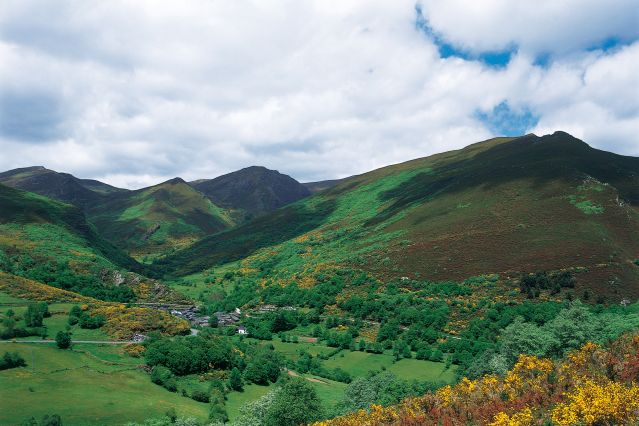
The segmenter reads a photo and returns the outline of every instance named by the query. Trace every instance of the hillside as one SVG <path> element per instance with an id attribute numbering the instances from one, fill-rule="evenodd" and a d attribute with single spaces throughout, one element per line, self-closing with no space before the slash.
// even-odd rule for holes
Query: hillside
<path id="1" fill-rule="evenodd" d="M 113 265 L 130 270 L 138 270 L 141 266 L 109 242 L 103 239 L 87 221 L 81 210 L 76 207 L 46 198 L 32 193 L 18 190 L 0 184 L 0 226 L 3 231 L 0 246 L 10 246 L 14 249 L 24 247 L 25 252 L 38 252 L 38 246 L 46 244 L 50 245 L 63 244 L 67 238 L 82 247 L 88 256 L 98 256 Z M 63 238 L 53 238 L 53 234 L 63 235 Z M 53 252 L 48 254 L 53 258 L 59 254 Z"/>
<path id="2" fill-rule="evenodd" d="M 15 169 L 0 173 L 0 184 L 27 191 L 33 192 L 46 197 L 85 208 L 101 201 L 102 195 L 126 191 L 95 180 L 80 179 L 66 173 L 61 173 L 39 166 Z"/>
<path id="3" fill-rule="evenodd" d="M 242 221 L 265 214 L 310 195 L 310 191 L 306 187 L 287 175 L 282 174 L 277 171 L 257 166 L 252 166 L 213 179 L 190 182 L 193 187 L 204 194 L 218 206 L 235 211 L 235 215 Z"/>
<path id="4" fill-rule="evenodd" d="M 319 269 L 338 265 L 356 267 L 384 280 L 403 276 L 418 279 L 462 279 L 487 273 L 516 278 L 522 274 L 546 270 L 570 269 L 575 275 L 578 295 L 587 288 L 616 299 L 639 296 L 639 269 L 633 262 L 639 255 L 639 159 L 600 151 L 563 132 L 551 135 L 493 139 L 458 150 L 387 167 L 347 179 L 326 191 L 226 232 L 209 237 L 157 263 L 160 271 L 174 275 L 186 275 L 242 259 L 242 267 L 270 271 L 270 276 L 289 282 L 294 277 L 299 283 Z"/>
<path id="5" fill-rule="evenodd" d="M 56 201 L 31 193 L 0 185 L 0 272 L 4 272 L 3 281 L 10 282 L 9 289 L 17 290 L 24 278 L 46 288 L 55 287 L 97 299 L 115 301 L 128 301 L 135 298 L 134 291 L 127 286 L 118 286 L 112 278 L 119 270 L 140 271 L 141 266 L 120 250 L 97 234 L 94 228 L 86 222 L 84 214 L 76 207 Z M 35 296 L 38 291 L 30 287 L 25 294 Z"/>
<path id="6" fill-rule="evenodd" d="M 136 257 L 141 258 L 146 256 L 151 257 L 168 252 L 174 249 L 187 246 L 200 237 L 232 227 L 233 222 L 228 213 L 214 204 L 200 193 L 179 178 L 176 178 L 151 187 L 133 191 L 112 193 L 104 197 L 100 203 L 88 208 L 87 213 L 90 220 L 97 228 L 100 234 Z"/>
<path id="7" fill-rule="evenodd" d="M 312 182 L 308 182 L 302 183 L 312 194 L 323 191 L 333 187 L 343 181 L 345 179 L 334 179 L 332 180 L 328 180 Z"/>

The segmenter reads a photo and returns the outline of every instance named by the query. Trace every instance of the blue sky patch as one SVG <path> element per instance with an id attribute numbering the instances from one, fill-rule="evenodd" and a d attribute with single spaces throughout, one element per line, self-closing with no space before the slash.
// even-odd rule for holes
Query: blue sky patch
<path id="1" fill-rule="evenodd" d="M 450 43 L 435 32 L 433 30 L 423 12 L 421 5 L 415 4 L 415 28 L 423 33 L 434 42 L 438 49 L 439 53 L 442 58 L 455 57 L 471 61 L 480 61 L 486 65 L 498 68 L 504 68 L 509 62 L 513 55 L 517 50 L 516 46 L 511 46 L 507 49 L 496 51 L 486 51 L 478 54 L 474 54 L 467 50 Z"/>
<path id="2" fill-rule="evenodd" d="M 476 118 L 482 122 L 493 134 L 503 136 L 519 136 L 528 133 L 530 129 L 534 128 L 537 124 L 539 120 L 539 116 L 534 115 L 529 109 L 525 108 L 520 111 L 512 110 L 507 101 L 503 101 L 492 109 L 490 112 L 477 111 L 475 114 Z"/>

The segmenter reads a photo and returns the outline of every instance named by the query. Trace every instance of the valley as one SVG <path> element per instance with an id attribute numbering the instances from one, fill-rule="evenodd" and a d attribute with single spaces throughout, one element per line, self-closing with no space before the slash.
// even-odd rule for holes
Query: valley
<path id="1" fill-rule="evenodd" d="M 580 380 L 564 375 L 565 361 L 589 350 L 607 358 L 607 368 L 628 372 L 606 379 L 616 383 L 632 383 L 639 316 L 639 159 L 597 150 L 565 132 L 494 139 L 339 180 L 304 184 L 273 170 L 253 166 L 216 178 L 187 182 L 178 177 L 147 188 L 127 190 L 34 166 L 0 173 L 0 355 L 6 354 L 8 368 L 0 370 L 0 399 L 15 409 L 0 411 L 0 424 L 17 425 L 57 414 L 66 425 L 102 424 L 161 425 L 192 418 L 192 424 L 273 425 L 283 406 L 308 406 L 308 423 L 351 426 L 371 420 L 378 412 L 391 419 L 386 423 L 431 421 L 457 425 L 463 401 L 496 406 L 499 410 L 463 413 L 483 425 L 518 413 L 525 399 L 524 387 L 553 370 L 569 390 Z M 540 389 L 534 388 L 540 404 L 533 409 L 536 420 L 550 420 L 552 407 Z M 544 373 L 509 382 L 527 359 Z M 502 395 L 474 394 L 491 379 Z M 582 374 L 606 386 L 598 364 Z M 624 352 L 627 360 L 614 365 L 613 355 Z"/>

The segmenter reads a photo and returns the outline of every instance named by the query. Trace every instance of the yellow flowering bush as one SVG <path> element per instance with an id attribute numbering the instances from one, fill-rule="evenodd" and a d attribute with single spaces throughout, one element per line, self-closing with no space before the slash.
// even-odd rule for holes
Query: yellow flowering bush
<path id="1" fill-rule="evenodd" d="M 534 418 L 532 412 L 530 408 L 526 408 L 510 416 L 503 412 L 498 413 L 493 420 L 488 426 L 528 426 L 533 424 Z"/>
<path id="2" fill-rule="evenodd" d="M 626 424 L 639 419 L 639 385 L 626 386 L 620 383 L 609 381 L 603 384 L 596 383 L 592 380 L 586 380 L 584 384 L 578 385 L 574 391 L 567 394 L 567 402 L 558 404 L 551 412 L 552 421 L 560 426 L 578 425 L 583 424 L 590 425 L 597 424 Z"/>
<path id="3" fill-rule="evenodd" d="M 528 426 L 546 424 L 551 420 L 555 426 L 582 425 L 626 425 L 639 423 L 639 335 L 626 335 L 605 348 L 590 342 L 561 361 L 555 361 L 521 354 L 515 365 L 504 377 L 488 375 L 476 380 L 464 379 L 454 386 L 449 385 L 442 387 L 435 392 L 419 397 L 407 399 L 393 407 L 372 406 L 370 412 L 364 410 L 331 420 L 320 422 L 315 426 L 351 426 L 396 425 L 400 426 L 473 424 L 495 426 Z"/>

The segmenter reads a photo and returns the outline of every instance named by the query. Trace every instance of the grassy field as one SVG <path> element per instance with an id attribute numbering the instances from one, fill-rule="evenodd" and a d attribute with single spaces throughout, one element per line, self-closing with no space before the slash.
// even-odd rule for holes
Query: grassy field
<path id="1" fill-rule="evenodd" d="M 68 303 L 55 303 L 49 305 L 49 311 L 52 317 L 44 318 L 43 324 L 47 329 L 47 338 L 53 338 L 60 331 L 66 331 L 68 323 L 68 314 L 73 305 Z M 113 340 L 105 333 L 99 329 L 83 329 L 77 324 L 68 329 L 72 334 L 72 340 Z M 29 301 L 24 301 L 20 302 L 21 299 L 15 299 L 15 302 L 11 302 L 4 297 L 0 303 L 0 315 L 10 309 L 14 311 L 17 316 L 22 317 L 26 311 Z M 15 340 L 34 340 L 33 336 L 29 337 L 19 338 Z"/>
<path id="2" fill-rule="evenodd" d="M 324 366 L 328 368 L 335 368 L 339 367 L 355 377 L 364 377 L 371 371 L 378 372 L 384 370 L 390 371 L 398 377 L 404 379 L 409 380 L 413 379 L 420 380 L 452 382 L 454 380 L 456 367 L 452 366 L 447 370 L 444 363 L 435 362 L 412 359 L 402 359 L 395 362 L 393 356 L 388 354 L 375 354 L 363 352 L 342 351 L 324 362 Z"/>
<path id="3" fill-rule="evenodd" d="M 226 407 L 229 418 L 232 421 L 238 417 L 240 413 L 240 408 L 247 403 L 258 399 L 274 388 L 271 386 L 263 386 L 252 384 L 246 384 L 244 388 L 243 392 L 232 392 L 228 394 L 228 399 L 226 402 Z"/>
<path id="4" fill-rule="evenodd" d="M 20 305 L 24 305 L 30 302 L 29 300 L 15 297 L 5 293 L 1 292 L 0 293 L 0 313 L 4 308 L 5 310 L 4 306 L 8 306 L 16 304 Z"/>
<path id="5" fill-rule="evenodd" d="M 73 351 L 62 351 L 51 345 L 31 345 L 16 343 L 5 343 L 0 345 L 0 351 L 17 351 L 26 359 L 28 367 L 0 371 L 0 400 L 3 406 L 13 408 L 0 410 L 0 425 L 18 425 L 31 416 L 39 418 L 46 414 L 60 414 L 65 425 L 104 425 L 123 424 L 131 420 L 141 420 L 150 417 L 163 415 L 170 407 L 175 407 L 179 415 L 190 416 L 203 420 L 207 418 L 208 406 L 170 392 L 152 383 L 147 374 L 134 367 L 141 361 L 120 353 L 122 348 L 93 345 L 75 345 Z"/>

